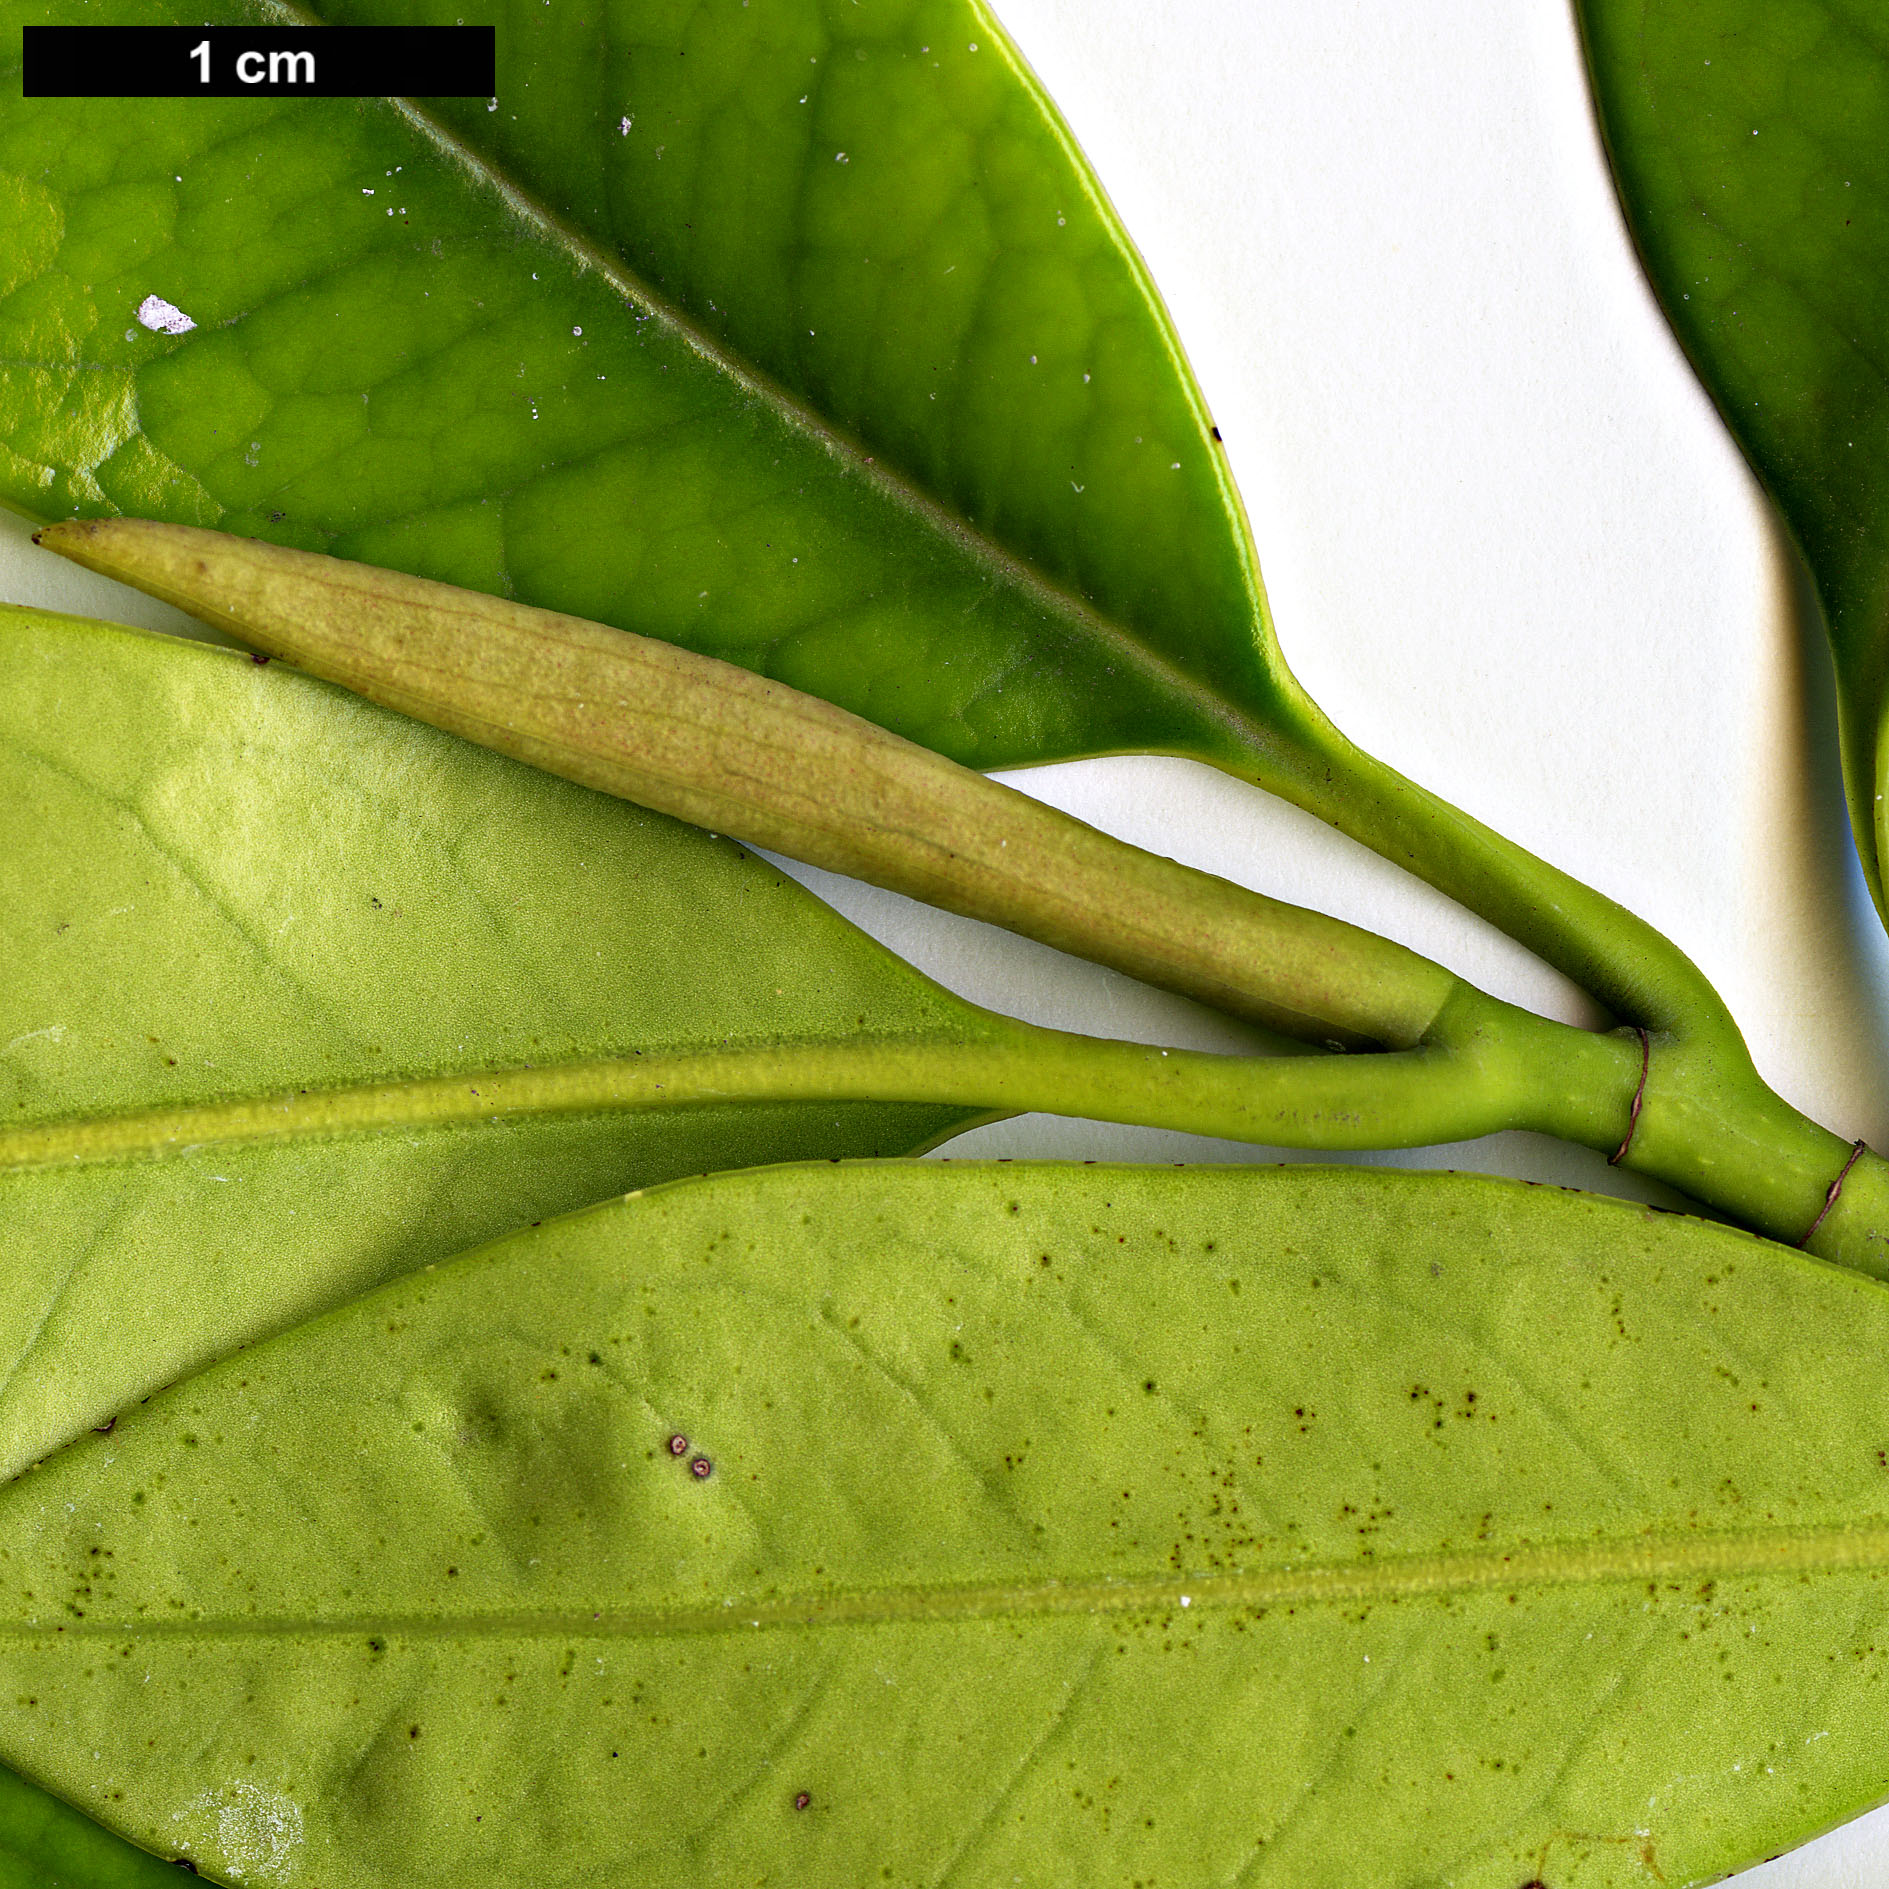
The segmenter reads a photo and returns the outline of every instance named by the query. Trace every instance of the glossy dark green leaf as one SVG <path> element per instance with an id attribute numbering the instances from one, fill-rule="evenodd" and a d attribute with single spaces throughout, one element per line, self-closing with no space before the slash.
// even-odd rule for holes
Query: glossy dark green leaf
<path id="1" fill-rule="evenodd" d="M 1457 1176 L 875 1165 L 787 1169 L 678 1184 L 580 1215 L 405 1280 L 169 1391 L 0 1494 L 1 1751 L 114 1826 L 236 1884 L 517 1884 L 1236 1882 L 1280 1889 L 1440 1883 L 1459 1889 L 1702 1884 L 1880 1798 L 1889 1647 L 1888 1298 L 1881 1287 L 1744 1235 L 1614 1202 Z"/>
<path id="2" fill-rule="evenodd" d="M 1889 24 L 1873 0 L 1580 0 L 1579 8 L 1606 142 L 1637 243 L 1668 319 L 1803 551 L 1822 604 L 1836 659 L 1847 782 L 1860 852 L 1880 907 L 1889 691 Z"/>
<path id="3" fill-rule="evenodd" d="M 1718 1000 L 1665 940 L 1350 747 L 1295 686 L 1273 640 L 1248 531 L 1207 413 L 1144 271 L 1070 137 L 985 9 L 969 0 L 507 0 L 500 19 L 500 97 L 487 102 L 20 100 L 0 124 L 0 500 L 38 516 L 121 512 L 254 534 L 508 595 L 732 658 L 981 768 L 1132 748 L 1190 754 L 1280 792 L 1481 912 L 1633 1022 L 1734 1040 Z M 335 20 L 458 18 L 443 0 L 335 0 Z M 179 0 L 96 0 L 92 21 L 198 20 Z M 26 23 L 53 18 L 53 0 L 0 0 L 0 72 Z"/>
<path id="4" fill-rule="evenodd" d="M 11 1772 L 0 1770 L 0 1889 L 179 1889 L 179 1873 L 167 1862 L 131 1844 Z"/>
<path id="5" fill-rule="evenodd" d="M 469 1118 L 438 1078 L 476 1094 L 482 1076 L 694 1048 L 948 1034 L 969 1012 L 769 867 L 730 844 L 439 735 L 288 670 L 221 649 L 28 612 L 0 612 L 0 1452 L 7 1474 L 182 1373 L 400 1273 L 517 1225 L 674 1175 L 802 1156 L 910 1152 L 966 1119 L 963 1110 L 854 1104 L 585 1111 Z M 246 1129 L 177 1149 L 138 1125 L 152 1111 L 251 1100 L 261 1116 L 286 1095 L 297 1118 L 289 1134 Z M 324 1106 L 378 1083 L 387 1106 L 368 1124 Z"/>
<path id="6" fill-rule="evenodd" d="M 510 0 L 499 16 L 500 98 L 410 110 L 375 101 L 20 101 L 0 128 L 0 494 L 36 516 L 120 511 L 253 533 L 491 590 L 687 644 L 764 670 L 982 767 L 1129 746 L 1213 746 L 1229 716 L 1298 714 L 1264 619 L 1247 533 L 1199 397 L 1142 268 L 1056 115 L 986 11 L 965 0 L 581 3 Z M 354 21 L 456 19 L 446 0 L 397 0 L 323 15 Z M 198 19 L 166 0 L 109 0 L 88 19 Z M 153 333 L 136 313 L 155 294 L 196 326 Z M 35 0 L 5 0 L 7 32 L 52 15 Z"/>

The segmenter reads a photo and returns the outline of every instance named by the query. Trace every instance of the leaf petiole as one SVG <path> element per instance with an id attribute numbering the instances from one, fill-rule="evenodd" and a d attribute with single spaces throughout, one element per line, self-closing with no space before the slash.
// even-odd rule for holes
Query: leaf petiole
<path id="1" fill-rule="evenodd" d="M 1003 1112 L 1040 1111 L 1294 1148 L 1341 1150 L 1419 1146 L 1523 1126 L 1608 1135 L 1636 1059 L 1621 1039 L 1596 1037 L 1508 1012 L 1548 1035 L 1503 1036 L 1490 999 L 1477 1001 L 1447 1043 L 1360 1057 L 1234 1057 L 1167 1049 L 1048 1030 L 987 1012 L 973 1012 L 980 1033 L 959 1040 L 858 1038 L 631 1057 L 314 1089 L 46 1123 L 0 1133 L 0 1170 L 175 1159 L 216 1146 L 422 1130 L 535 1116 L 776 1102 L 939 1101 Z M 1561 1083 L 1570 1100 L 1549 1118 L 1535 1119 L 1542 1061 L 1571 1049 L 1583 1055 L 1578 1079 Z"/>
<path id="2" fill-rule="evenodd" d="M 1477 913 L 1567 976 L 1625 1022 L 1712 1045 L 1717 1054 L 1744 1057 L 1742 1038 L 1722 998 L 1681 950 L 1638 916 L 1418 785 L 1351 742 L 1306 701 L 1306 731 L 1297 742 L 1227 746 L 1195 757 L 1276 794 L 1318 817 Z"/>

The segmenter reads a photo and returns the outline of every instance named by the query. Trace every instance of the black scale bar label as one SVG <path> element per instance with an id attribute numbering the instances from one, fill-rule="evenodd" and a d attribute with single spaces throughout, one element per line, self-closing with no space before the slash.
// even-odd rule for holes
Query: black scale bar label
<path id="1" fill-rule="evenodd" d="M 493 97 L 496 91 L 495 28 L 491 25 L 440 27 L 285 27 L 25 26 L 22 94 L 27 98 L 182 97 Z"/>

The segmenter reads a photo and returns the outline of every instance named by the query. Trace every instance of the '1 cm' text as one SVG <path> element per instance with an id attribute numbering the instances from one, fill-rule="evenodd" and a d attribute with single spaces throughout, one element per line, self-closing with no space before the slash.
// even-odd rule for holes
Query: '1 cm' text
<path id="1" fill-rule="evenodd" d="M 252 49 L 238 53 L 235 63 L 236 78 L 244 84 L 275 84 L 314 83 L 316 77 L 315 58 L 312 50 L 272 50 L 267 53 Z M 199 62 L 199 83 L 207 85 L 211 82 L 211 44 L 206 38 L 191 49 L 187 56 Z"/>

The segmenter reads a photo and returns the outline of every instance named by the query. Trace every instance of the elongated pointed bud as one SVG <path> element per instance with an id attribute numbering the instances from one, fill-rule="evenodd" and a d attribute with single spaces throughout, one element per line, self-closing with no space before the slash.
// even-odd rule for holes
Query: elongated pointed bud
<path id="1" fill-rule="evenodd" d="M 737 838 L 1007 928 L 1303 1039 L 1403 1047 L 1419 1041 L 1458 983 L 1451 973 L 1393 942 L 1137 849 L 826 703 L 732 665 L 616 629 L 386 570 L 193 528 L 124 519 L 57 523 L 37 536 L 44 547 L 157 596 L 310 673 L 548 771 Z"/>

